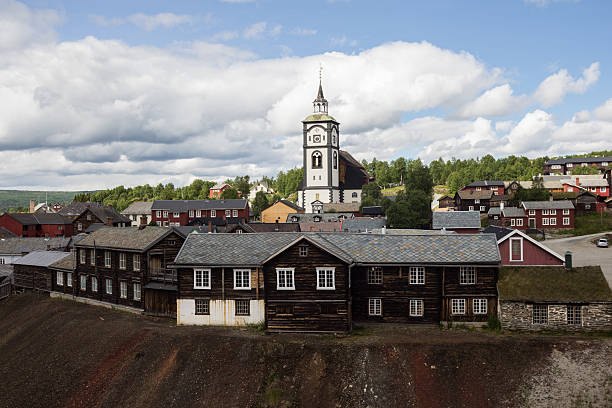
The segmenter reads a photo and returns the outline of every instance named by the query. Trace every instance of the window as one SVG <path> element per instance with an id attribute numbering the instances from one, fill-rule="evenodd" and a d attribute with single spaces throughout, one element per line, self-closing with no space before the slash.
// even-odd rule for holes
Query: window
<path id="1" fill-rule="evenodd" d="M 285 304 L 278 304 L 280 305 L 276 305 L 276 315 L 291 315 L 294 313 L 294 309 L 293 305 Z"/>
<path id="2" fill-rule="evenodd" d="M 483 189 L 480 187 L 476 187 L 476 191 L 480 191 Z"/>
<path id="3" fill-rule="evenodd" d="M 0 265 L 6 264 L 5 263 L 5 258 L 1 257 L 0 258 Z"/>
<path id="4" fill-rule="evenodd" d="M 276 268 L 277 276 L 277 290 L 295 290 L 294 277 L 294 268 Z"/>
<path id="5" fill-rule="evenodd" d="M 232 217 L 234 217 L 234 218 L 238 217 L 238 210 L 232 210 Z"/>
<path id="6" fill-rule="evenodd" d="M 322 166 L 322 154 L 318 151 L 316 151 L 312 153 L 312 168 L 321 168 Z"/>
<path id="7" fill-rule="evenodd" d="M 461 315 L 465 314 L 466 303 L 466 299 L 452 299 L 451 308 L 451 313 L 455 315 Z"/>
<path id="8" fill-rule="evenodd" d="M 133 283 L 133 299 L 136 301 L 140 301 L 141 299 L 141 284 L 139 283 Z"/>
<path id="9" fill-rule="evenodd" d="M 548 306 L 546 305 L 542 305 L 534 304 L 533 307 L 533 324 L 548 324 Z"/>
<path id="10" fill-rule="evenodd" d="M 163 224 L 164 227 L 168 227 L 168 221 L 164 221 Z"/>
<path id="11" fill-rule="evenodd" d="M 250 280 L 250 269 L 234 269 L 234 289 L 251 289 Z"/>
<path id="12" fill-rule="evenodd" d="M 474 211 L 474 206 L 469 206 L 468 209 L 470 211 Z"/>
<path id="13" fill-rule="evenodd" d="M 89 221 L 91 221 L 92 218 L 91 214 L 87 214 L 86 219 Z"/>
<path id="14" fill-rule="evenodd" d="M 369 307 L 368 314 L 371 316 L 381 316 L 382 314 L 381 307 L 381 303 L 382 303 L 380 298 L 370 298 L 369 301 Z"/>
<path id="15" fill-rule="evenodd" d="M 352 194 L 352 198 L 358 198 L 358 196 L 357 192 L 353 192 Z"/>
<path id="16" fill-rule="evenodd" d="M 476 204 L 480 204 L 480 199 L 475 199 L 474 202 Z"/>
<path id="17" fill-rule="evenodd" d="M 210 313 L 210 300 L 208 299 L 195 299 L 195 314 L 198 315 L 209 315 Z"/>
<path id="18" fill-rule="evenodd" d="M 211 271 L 210 269 L 194 269 L 194 289 L 211 289 L 211 281 L 210 277 Z"/>
<path id="19" fill-rule="evenodd" d="M 550 210 L 549 211 L 549 215 L 556 215 L 556 209 L 552 209 Z"/>
<path id="20" fill-rule="evenodd" d="M 120 284 L 120 297 L 124 299 L 128 298 L 127 297 L 127 282 L 125 281 L 121 281 Z"/>
<path id="21" fill-rule="evenodd" d="M 191 217 L 194 217 L 194 210 L 189 210 L 189 215 L 187 216 Z"/>
<path id="22" fill-rule="evenodd" d="M 564 209 L 563 211 L 563 215 L 568 215 L 570 214 L 570 210 L 568 209 Z"/>
<path id="23" fill-rule="evenodd" d="M 83 229 L 82 223 L 79 222 L 77 225 L 77 229 L 78 231 L 82 231 Z"/>
<path id="24" fill-rule="evenodd" d="M 476 280 L 475 267 L 467 266 L 463 267 L 460 267 L 460 284 L 475 284 Z"/>
<path id="25" fill-rule="evenodd" d="M 163 211 L 163 217 L 166 218 L 168 217 L 168 211 L 166 210 L 167 211 Z"/>
<path id="26" fill-rule="evenodd" d="M 569 192 L 573 192 L 573 187 L 568 187 L 567 191 Z"/>
<path id="27" fill-rule="evenodd" d="M 550 218 L 549 220 L 549 224 L 552 225 L 556 225 L 556 218 Z"/>
<path id="28" fill-rule="evenodd" d="M 487 299 L 473 299 L 473 313 L 476 314 L 487 314 Z"/>
<path id="29" fill-rule="evenodd" d="M 179 212 L 174 212 L 173 215 L 174 218 L 179 218 L 180 214 Z"/>
<path id="30" fill-rule="evenodd" d="M 543 210 L 542 211 L 542 215 L 548 215 L 549 211 L 545 209 Z"/>
<path id="31" fill-rule="evenodd" d="M 308 247 L 304 245 L 299 247 L 299 256 L 302 257 L 306 257 L 308 254 Z"/>
<path id="32" fill-rule="evenodd" d="M 581 163 L 582 168 L 583 167 L 587 167 L 589 165 L 586 163 Z"/>
<path id="33" fill-rule="evenodd" d="M 480 206 L 480 212 L 484 212 L 486 211 L 486 207 L 484 206 Z"/>
<path id="34" fill-rule="evenodd" d="M 570 225 L 570 218 L 568 217 L 564 217 L 563 220 L 563 225 Z"/>
<path id="35" fill-rule="evenodd" d="M 87 276 L 85 275 L 80 275 L 80 290 L 85 291 L 86 291 L 87 285 Z"/>
<path id="36" fill-rule="evenodd" d="M 382 284 L 383 276 L 383 271 L 382 267 L 370 267 L 368 273 L 368 284 Z"/>
<path id="37" fill-rule="evenodd" d="M 603 167 L 608 166 L 608 162 L 603 162 L 602 161 L 601 166 L 605 166 Z"/>
<path id="38" fill-rule="evenodd" d="M 230 217 L 231 215 L 231 210 L 225 210 L 225 215 L 226 217 Z"/>
<path id="39" fill-rule="evenodd" d="M 107 294 L 111 294 L 113 293 L 112 280 L 113 279 L 106 279 L 106 292 Z"/>
<path id="40" fill-rule="evenodd" d="M 529 214 L 530 216 L 534 216 L 535 214 L 535 210 L 529 210 Z"/>
<path id="41" fill-rule="evenodd" d="M 425 268 L 423 267 L 410 267 L 409 270 L 410 280 L 410 284 L 424 284 L 425 282 Z"/>
<path id="42" fill-rule="evenodd" d="M 567 165 L 565 165 L 569 168 L 572 168 L 573 166 L 573 164 L 571 163 L 567 163 Z"/>
<path id="43" fill-rule="evenodd" d="M 140 255 L 138 254 L 134 254 L 133 257 L 133 270 L 135 271 L 139 271 L 140 269 Z"/>
<path id="44" fill-rule="evenodd" d="M 567 309 L 567 324 L 570 325 L 581 325 L 582 323 L 581 310 L 581 306 L 569 306 L 568 304 Z"/>
<path id="45" fill-rule="evenodd" d="M 126 269 L 126 254 L 124 253 L 120 253 L 119 256 L 119 268 L 122 269 Z"/>
<path id="46" fill-rule="evenodd" d="M 511 226 L 515 226 L 516 224 L 516 222 L 514 218 L 511 218 L 510 223 Z"/>
<path id="47" fill-rule="evenodd" d="M 201 218 L 201 210 L 196 210 L 196 214 L 195 216 L 199 218 L 200 216 Z"/>
<path id="48" fill-rule="evenodd" d="M 235 315 L 238 316 L 249 316 L 250 314 L 250 301 L 248 300 L 235 300 Z"/>
<path id="49" fill-rule="evenodd" d="M 56 284 L 59 286 L 63 286 L 64 279 L 63 278 L 63 272 L 59 272 L 59 270 L 56 274 Z"/>
<path id="50" fill-rule="evenodd" d="M 317 290 L 335 290 L 335 268 L 326 267 L 324 268 L 319 267 L 317 270 Z"/>
<path id="51" fill-rule="evenodd" d="M 97 292 L 98 290 L 98 281 L 97 277 L 93 276 L 91 278 L 91 288 L 92 292 Z"/>
<path id="52" fill-rule="evenodd" d="M 523 242 L 522 238 L 510 238 L 510 261 L 523 261 Z"/>
<path id="53" fill-rule="evenodd" d="M 542 218 L 542 225 L 547 225 L 545 226 L 549 225 L 549 219 L 547 218 Z"/>
<path id="54" fill-rule="evenodd" d="M 95 261 L 95 251 L 92 249 L 90 249 L 90 265 L 95 266 L 96 262 Z"/>
<path id="55" fill-rule="evenodd" d="M 212 218 L 216 217 L 216 210 L 212 209 L 214 210 L 211 210 L 211 217 L 214 217 Z"/>
<path id="56" fill-rule="evenodd" d="M 110 268 L 111 266 L 111 255 L 110 251 L 105 251 L 105 267 Z"/>
<path id="57" fill-rule="evenodd" d="M 334 151 L 333 156 L 333 168 L 336 169 L 338 168 L 338 163 L 337 152 Z M 335 145 L 335 140 L 334 143 Z"/>
<path id="58" fill-rule="evenodd" d="M 607 191 L 607 187 L 600 187 L 600 192 L 604 193 L 605 192 Z"/>
<path id="59" fill-rule="evenodd" d="M 423 300 L 411 299 L 410 298 L 409 307 L 409 315 L 413 317 L 423 316 Z"/>
<path id="60" fill-rule="evenodd" d="M 561 169 L 561 165 L 551 165 L 551 169 Z"/>
<path id="61" fill-rule="evenodd" d="M 156 216 L 157 218 L 161 218 L 162 214 L 162 212 L 160 211 L 156 211 Z"/>
<path id="62" fill-rule="evenodd" d="M 80 262 L 81 264 L 85 264 L 86 262 L 86 254 L 85 249 L 81 249 L 79 250 L 80 258 Z"/>
<path id="63" fill-rule="evenodd" d="M 73 286 L 73 282 L 72 273 L 66 273 L 66 283 L 68 287 L 72 287 Z"/>

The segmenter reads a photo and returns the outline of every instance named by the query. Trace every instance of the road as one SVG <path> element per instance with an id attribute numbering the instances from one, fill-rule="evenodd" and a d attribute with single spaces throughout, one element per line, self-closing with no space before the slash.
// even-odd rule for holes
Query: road
<path id="1" fill-rule="evenodd" d="M 597 265 L 601 266 L 603 272 L 611 288 L 612 288 L 612 247 L 606 248 L 598 248 L 591 242 L 607 233 L 599 233 L 595 234 L 569 238 L 555 239 L 551 239 L 541 242 L 554 251 L 563 256 L 567 250 L 572 251 L 573 261 L 573 266 L 590 266 Z M 612 232 L 606 232 L 611 235 Z"/>

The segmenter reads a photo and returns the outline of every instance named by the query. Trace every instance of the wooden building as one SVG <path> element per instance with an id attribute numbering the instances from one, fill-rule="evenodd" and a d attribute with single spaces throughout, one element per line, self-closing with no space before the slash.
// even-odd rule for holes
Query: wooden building
<path id="1" fill-rule="evenodd" d="M 469 184 L 465 186 L 462 190 L 465 191 L 491 191 L 495 195 L 503 195 L 505 191 L 505 184 L 503 181 L 489 180 L 483 180 L 481 181 L 476 181 Z"/>
<path id="2" fill-rule="evenodd" d="M 599 204 L 598 197 L 593 193 L 584 191 L 576 195 L 575 204 L 575 210 L 577 215 L 581 215 L 592 214 L 598 212 L 600 206 L 603 207 L 603 205 Z"/>
<path id="3" fill-rule="evenodd" d="M 0 216 L 0 225 L 13 234 L 20 237 L 70 237 L 74 234 L 70 219 L 59 214 L 19 213 L 5 213 Z"/>
<path id="4" fill-rule="evenodd" d="M 585 158 L 565 158 L 548 160 L 548 161 L 544 163 L 543 173 L 544 175 L 555 174 L 570 174 L 576 167 L 594 167 L 604 172 L 612 161 L 612 157 L 587 157 Z"/>
<path id="5" fill-rule="evenodd" d="M 248 222 L 250 214 L 248 200 L 244 199 L 228 199 L 226 200 L 155 200 L 151 208 L 152 219 L 158 226 L 169 227 L 174 227 L 192 225 L 206 225 L 208 218 L 227 221 L 233 219 L 234 223 L 243 222 Z"/>
<path id="6" fill-rule="evenodd" d="M 563 257 L 541 243 L 517 229 L 512 229 L 496 226 L 489 226 L 482 233 L 494 233 L 497 237 L 502 266 L 563 266 L 565 261 Z"/>
<path id="7" fill-rule="evenodd" d="M 487 213 L 490 207 L 490 201 L 494 193 L 492 190 L 482 190 L 480 191 L 467 189 L 469 190 L 461 190 L 457 192 L 454 197 L 456 202 L 455 209 L 458 211 L 477 211 L 481 213 Z"/>
<path id="8" fill-rule="evenodd" d="M 525 201 L 520 204 L 527 214 L 528 228 L 545 229 L 574 229 L 574 205 L 568 200 L 559 200 L 557 201 Z"/>
<path id="9" fill-rule="evenodd" d="M 287 200 L 277 200 L 274 204 L 262 211 L 261 216 L 261 222 L 266 223 L 285 222 L 289 214 L 304 213 L 304 209 L 291 202 Z"/>
<path id="10" fill-rule="evenodd" d="M 49 266 L 54 263 L 66 257 L 70 256 L 70 252 L 50 251 L 34 251 L 13 262 L 13 271 L 14 287 L 18 290 L 23 289 L 49 292 L 53 290 L 53 281 Z"/>
<path id="11" fill-rule="evenodd" d="M 444 195 L 438 199 L 438 204 L 439 202 L 438 208 L 441 209 L 446 209 L 447 211 L 454 210 L 455 208 L 455 202 L 454 198 L 448 195 Z"/>
<path id="12" fill-rule="evenodd" d="M 72 221 L 73 229 L 76 234 L 85 232 L 94 224 L 101 224 L 112 227 L 127 227 L 131 226 L 131 220 L 127 217 L 118 213 L 116 210 L 111 207 L 102 207 L 95 206 L 91 207 L 86 207 L 81 214 Z"/>

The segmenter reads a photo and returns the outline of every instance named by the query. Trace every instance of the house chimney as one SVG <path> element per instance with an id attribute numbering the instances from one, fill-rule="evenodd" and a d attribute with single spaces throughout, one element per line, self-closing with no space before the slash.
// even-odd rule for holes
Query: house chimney
<path id="1" fill-rule="evenodd" d="M 51 245 L 49 244 L 46 245 L 46 250 L 49 251 L 51 250 Z"/>
<path id="2" fill-rule="evenodd" d="M 30 200 L 30 207 L 29 211 L 30 213 L 34 213 L 35 212 L 34 207 L 35 209 L 35 204 L 34 200 Z"/>
<path id="3" fill-rule="evenodd" d="M 565 268 L 569 270 L 572 269 L 572 252 L 570 251 L 566 251 L 565 254 Z"/>
<path id="4" fill-rule="evenodd" d="M 147 225 L 146 216 L 141 216 L 140 219 L 140 225 L 143 226 Z"/>
<path id="5" fill-rule="evenodd" d="M 106 225 L 112 227 L 113 225 L 113 217 L 106 217 Z"/>
<path id="6" fill-rule="evenodd" d="M 383 235 L 387 234 L 386 233 L 386 226 L 383 226 L 381 229 L 382 236 Z"/>
<path id="7" fill-rule="evenodd" d="M 212 221 L 209 220 L 208 223 L 208 232 L 211 233 L 212 233 Z"/>

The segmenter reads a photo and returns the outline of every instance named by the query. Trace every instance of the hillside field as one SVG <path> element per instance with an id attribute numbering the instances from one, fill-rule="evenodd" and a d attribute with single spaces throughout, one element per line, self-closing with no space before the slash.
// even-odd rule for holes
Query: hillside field
<path id="1" fill-rule="evenodd" d="M 23 207 L 29 208 L 30 200 L 35 200 L 36 204 L 44 202 L 47 195 L 47 201 L 50 203 L 58 202 L 63 203 L 68 203 L 72 201 L 75 195 L 79 193 L 74 191 L 37 191 L 15 190 L 0 190 L 0 212 L 7 211 L 12 208 Z"/>

